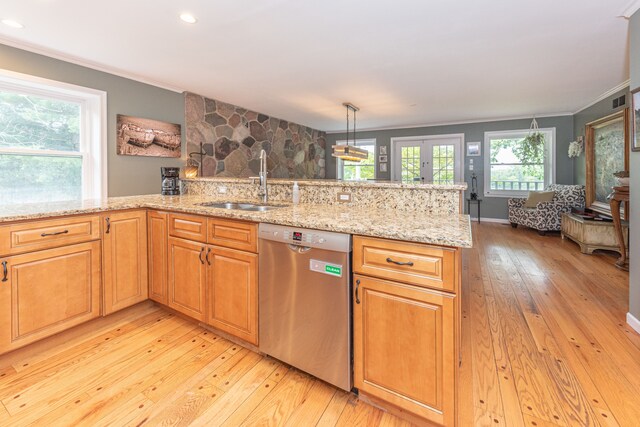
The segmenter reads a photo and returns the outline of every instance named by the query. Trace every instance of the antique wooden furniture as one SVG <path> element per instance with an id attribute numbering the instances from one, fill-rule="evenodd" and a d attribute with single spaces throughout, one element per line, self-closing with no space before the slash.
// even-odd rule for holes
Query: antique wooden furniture
<path id="1" fill-rule="evenodd" d="M 596 250 L 603 250 L 620 251 L 614 225 L 612 222 L 599 221 L 584 219 L 574 214 L 568 213 L 562 214 L 562 222 L 561 235 L 563 239 L 567 238 L 573 241 L 579 245 L 582 253 L 591 254 Z M 628 245 L 628 225 L 625 221 L 623 228 L 625 244 Z"/>
<path id="2" fill-rule="evenodd" d="M 611 196 L 610 201 L 611 212 L 614 222 L 619 251 L 621 255 L 615 264 L 619 268 L 628 271 L 627 249 L 628 241 L 628 228 L 625 233 L 621 219 L 620 212 L 620 204 L 624 202 L 625 204 L 625 213 L 628 218 L 629 198 L 629 186 L 616 186 Z"/>

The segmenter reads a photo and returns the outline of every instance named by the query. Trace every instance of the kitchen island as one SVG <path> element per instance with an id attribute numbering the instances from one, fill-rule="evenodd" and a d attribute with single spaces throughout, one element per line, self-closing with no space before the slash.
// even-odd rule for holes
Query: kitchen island
<path id="1" fill-rule="evenodd" d="M 457 368 L 459 356 L 461 249 L 472 245 L 469 217 L 452 211 L 461 188 L 439 189 L 453 192 L 440 198 L 446 202 L 431 209 L 416 209 L 416 204 L 389 197 L 392 208 L 385 207 L 385 198 L 357 200 L 370 189 L 352 188 L 350 203 L 331 202 L 333 195 L 314 188 L 302 198 L 309 203 L 318 197 L 327 203 L 288 204 L 285 189 L 272 191 L 271 209 L 261 212 L 203 206 L 214 201 L 254 201 L 249 184 L 244 191 L 228 181 L 215 181 L 213 188 L 181 196 L 154 195 L 110 198 L 103 200 L 0 207 L 0 262 L 5 286 L 0 287 L 0 353 L 13 350 L 149 299 L 255 351 L 259 345 L 257 298 L 259 293 L 257 228 L 262 223 L 343 233 L 353 235 L 352 285 L 354 362 L 354 384 L 361 398 L 415 422 L 423 420 L 442 425 L 455 425 Z M 331 192 L 344 193 L 345 185 L 337 189 L 327 184 Z"/>

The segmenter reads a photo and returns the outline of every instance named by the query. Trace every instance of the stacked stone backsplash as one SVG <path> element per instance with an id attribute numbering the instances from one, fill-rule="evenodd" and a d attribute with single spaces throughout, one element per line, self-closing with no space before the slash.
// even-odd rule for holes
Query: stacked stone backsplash
<path id="1" fill-rule="evenodd" d="M 188 153 L 199 152 L 201 141 L 206 155 L 203 159 L 202 174 L 206 177 L 246 177 L 258 175 L 260 167 L 259 153 L 263 148 L 268 154 L 267 167 L 270 178 L 325 178 L 325 136 L 324 132 L 215 100 L 191 93 L 185 93 L 185 114 L 187 147 Z"/>
<path id="2" fill-rule="evenodd" d="M 422 185 L 409 185 L 397 183 L 363 183 L 320 180 L 300 181 L 300 203 L 327 206 L 337 205 L 364 208 L 392 209 L 409 215 L 432 214 L 459 214 L 461 206 L 461 195 L 467 184 L 446 186 Z M 245 179 L 187 179 L 181 180 L 182 194 L 202 197 L 209 201 L 259 201 L 257 184 Z M 269 202 L 276 203 L 282 202 L 291 203 L 293 180 L 276 180 L 268 183 Z M 344 203 L 337 200 L 340 193 L 349 193 L 352 201 Z"/>

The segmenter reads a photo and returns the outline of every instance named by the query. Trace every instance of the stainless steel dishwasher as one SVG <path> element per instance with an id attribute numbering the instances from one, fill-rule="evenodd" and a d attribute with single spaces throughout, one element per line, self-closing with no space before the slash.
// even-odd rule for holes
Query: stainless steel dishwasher
<path id="1" fill-rule="evenodd" d="M 351 354 L 350 258 L 351 246 L 351 235 L 267 224 L 259 224 L 259 349 L 263 352 L 342 389 L 351 391 L 352 383 Z"/>

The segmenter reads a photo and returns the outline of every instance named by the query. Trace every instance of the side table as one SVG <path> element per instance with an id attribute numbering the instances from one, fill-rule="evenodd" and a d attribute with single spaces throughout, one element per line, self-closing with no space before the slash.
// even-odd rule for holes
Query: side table
<path id="1" fill-rule="evenodd" d="M 617 186 L 612 189 L 614 190 L 610 197 L 610 206 L 618 243 L 620 250 L 620 257 L 615 264 L 620 269 L 628 271 L 627 255 L 622 228 L 620 213 L 620 204 L 625 202 L 625 213 L 628 219 L 629 217 L 628 211 L 629 207 L 629 186 Z"/>
<path id="2" fill-rule="evenodd" d="M 476 203 L 477 205 L 477 220 L 479 224 L 480 222 L 481 214 L 480 216 L 481 208 L 480 204 L 481 206 L 482 199 L 478 198 L 479 199 L 474 199 L 466 198 L 467 204 L 467 210 L 470 216 L 471 213 L 470 208 L 471 203 Z"/>

